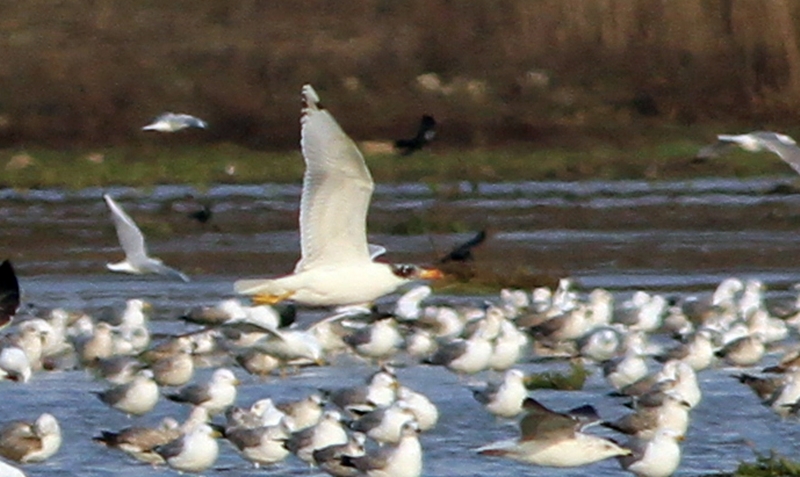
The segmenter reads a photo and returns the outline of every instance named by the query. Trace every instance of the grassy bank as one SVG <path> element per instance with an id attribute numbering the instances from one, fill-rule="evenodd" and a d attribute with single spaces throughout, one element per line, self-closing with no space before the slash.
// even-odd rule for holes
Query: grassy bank
<path id="1" fill-rule="evenodd" d="M 684 139 L 698 136 L 697 131 L 656 131 L 649 137 L 615 143 L 599 139 L 585 140 L 574 146 L 540 146 L 536 144 L 515 144 L 500 148 L 462 149 L 440 147 L 408 157 L 401 157 L 391 153 L 366 155 L 376 183 L 419 181 L 434 183 L 456 181 L 581 180 L 596 179 L 674 179 L 704 177 L 739 177 L 759 175 L 793 175 L 792 170 L 773 154 L 751 154 L 737 151 L 722 157 L 700 162 L 693 158 L 698 148 L 703 145 L 702 139 Z M 57 150 L 36 147 L 0 150 L 0 186 L 18 188 L 60 187 L 73 189 L 111 185 L 147 186 L 158 184 L 192 184 L 200 186 L 217 183 L 300 182 L 304 166 L 299 151 L 277 152 L 256 151 L 228 143 L 201 145 L 193 144 L 169 145 L 163 144 L 110 148 Z M 700 136 L 713 138 L 711 133 Z"/>

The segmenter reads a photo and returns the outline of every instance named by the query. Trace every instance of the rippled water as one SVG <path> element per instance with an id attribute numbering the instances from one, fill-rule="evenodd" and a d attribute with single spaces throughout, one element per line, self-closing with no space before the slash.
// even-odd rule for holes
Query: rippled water
<path id="1" fill-rule="evenodd" d="M 504 267 L 520 266 L 572 275 L 585 290 L 603 285 L 623 298 L 636 288 L 682 294 L 709 291 L 726 276 L 757 277 L 765 281 L 776 297 L 789 295 L 788 286 L 800 280 L 796 259 L 800 254 L 796 230 L 800 224 L 800 196 L 768 194 L 780 179 L 769 178 L 752 180 L 705 180 L 670 182 L 624 181 L 620 182 L 468 184 L 378 186 L 370 215 L 371 240 L 387 245 L 394 260 L 427 261 L 480 228 L 489 226 L 494 234 L 476 258 Z M 74 191 L 0 191 L 0 251 L 15 262 L 27 302 L 43 308 L 59 306 L 96 312 L 106 307 L 121 307 L 127 298 L 145 298 L 154 304 L 154 330 L 169 334 L 195 329 L 174 319 L 187 307 L 213 303 L 232 294 L 231 282 L 239 276 L 286 273 L 298 255 L 296 218 L 299 187 L 278 185 L 242 186 L 221 185 L 201 190 L 190 187 L 162 186 L 146 190 L 119 188 Z M 117 429 L 141 422 L 151 424 L 168 415 L 184 416 L 185 409 L 164 399 L 150 415 L 133 420 L 104 407 L 90 392 L 104 387 L 80 371 L 38 373 L 29 384 L 0 383 L 2 421 L 52 412 L 61 422 L 67 440 L 59 453 L 48 463 L 24 467 L 29 476 L 174 475 L 172 471 L 140 464 L 90 441 L 102 429 Z M 619 475 L 621 471 L 613 460 L 578 469 L 543 469 L 475 455 L 471 449 L 491 441 L 515 436 L 515 428 L 492 418 L 473 400 L 465 381 L 439 368 L 416 365 L 399 368 L 400 381 L 428 395 L 441 409 L 441 424 L 421 438 L 425 452 L 425 476 L 500 475 Z M 781 421 L 746 388 L 730 377 L 734 369 L 711 369 L 700 374 L 704 400 L 694 411 L 679 475 L 695 475 L 734 468 L 740 460 L 753 460 L 753 450 L 775 450 L 792 456 L 800 442 L 800 428 L 795 421 Z M 108 274 L 103 263 L 120 259 L 116 238 L 100 196 L 105 192 L 113 194 L 146 231 L 152 253 L 193 276 L 191 284 Z M 303 397 L 316 389 L 358 383 L 374 369 L 349 358 L 330 367 L 304 370 L 296 376 L 260 381 L 239 373 L 244 382 L 237 403 L 244 405 L 266 396 L 278 400 Z M 592 402 L 608 420 L 626 413 L 596 371 L 582 392 L 537 391 L 534 396 L 558 410 Z M 221 458 L 207 475 L 319 475 L 293 458 L 273 468 L 254 470 L 223 442 Z M 464 232 L 423 235 L 398 234 L 395 225 L 413 219 L 459 226 Z M 198 206 L 189 195 L 212 204 L 215 215 L 211 223 L 202 225 L 186 219 L 185 214 Z M 433 303 L 479 303 L 488 296 L 458 297 L 436 294 Z M 528 372 L 564 368 L 564 362 L 527 362 L 521 368 Z M 321 315 L 303 310 L 300 319 L 310 321 Z"/>

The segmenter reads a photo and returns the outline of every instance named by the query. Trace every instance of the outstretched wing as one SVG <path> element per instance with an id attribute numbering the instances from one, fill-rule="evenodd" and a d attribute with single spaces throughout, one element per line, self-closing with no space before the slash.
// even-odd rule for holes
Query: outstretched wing
<path id="1" fill-rule="evenodd" d="M 366 234 L 366 216 L 374 184 L 363 158 L 355 143 L 347 136 L 330 113 L 320 105 L 318 96 L 310 85 L 305 85 L 302 90 L 303 108 L 301 123 L 301 147 L 306 165 L 300 211 L 300 226 L 302 257 L 296 266 L 295 272 L 321 265 L 334 265 L 339 263 L 370 260 Z"/>
<path id="2" fill-rule="evenodd" d="M 792 138 L 782 134 L 771 132 L 755 132 L 750 134 L 755 136 L 767 150 L 776 154 L 785 162 L 793 168 L 796 172 L 800 174 L 800 149 Z"/>
<path id="3" fill-rule="evenodd" d="M 103 196 L 111 212 L 111 216 L 115 226 L 120 244 L 126 256 L 127 261 L 133 263 L 139 263 L 147 259 L 147 254 L 143 235 L 140 230 L 134 222 L 114 200 L 107 194 Z"/>

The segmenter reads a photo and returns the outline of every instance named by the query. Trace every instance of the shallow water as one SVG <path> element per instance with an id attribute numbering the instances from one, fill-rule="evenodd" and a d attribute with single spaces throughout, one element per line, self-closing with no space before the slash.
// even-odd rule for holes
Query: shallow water
<path id="1" fill-rule="evenodd" d="M 767 194 L 781 179 L 769 178 L 751 180 L 707 180 L 668 182 L 625 181 L 621 182 L 469 184 L 378 186 L 370 216 L 371 240 L 389 247 L 391 260 L 427 261 L 468 236 L 470 232 L 411 235 L 392 234 L 394 224 L 416 218 L 457 222 L 468 231 L 490 226 L 495 233 L 475 257 L 501 266 L 524 265 L 572 275 L 584 289 L 607 286 L 621 298 L 637 288 L 685 294 L 709 291 L 727 275 L 764 279 L 774 296 L 788 296 L 788 287 L 800 280 L 794 257 L 800 256 L 800 241 L 794 237 L 800 221 L 800 196 Z M 161 278 L 120 276 L 104 272 L 104 263 L 121 258 L 99 189 L 76 191 L 0 191 L 0 251 L 17 266 L 26 304 L 97 312 L 107 307 L 121 307 L 127 298 L 144 298 L 153 304 L 154 331 L 172 334 L 196 329 L 175 319 L 187 307 L 213 303 L 232 294 L 232 282 L 239 276 L 287 273 L 298 253 L 296 226 L 298 187 L 278 185 L 250 186 L 222 185 L 202 190 L 181 186 L 162 186 L 147 190 L 113 188 L 108 190 L 144 228 L 152 253 L 193 276 L 192 283 L 165 282 Z M 29 476 L 107 476 L 176 475 L 171 470 L 142 465 L 90 441 L 101 429 L 118 429 L 137 423 L 154 424 L 166 415 L 184 417 L 186 409 L 163 399 L 152 414 L 134 420 L 107 408 L 89 393 L 104 387 L 81 371 L 38 373 L 29 384 L 0 383 L 0 421 L 52 412 L 60 420 L 66 439 L 61 451 L 47 463 L 24 467 Z M 465 384 L 489 377 L 483 374 L 465 381 L 442 369 L 414 364 L 398 370 L 401 382 L 428 395 L 441 409 L 440 425 L 422 436 L 426 476 L 518 475 L 522 473 L 561 476 L 622 474 L 614 460 L 576 469 L 544 469 L 476 455 L 470 450 L 488 442 L 515 436 L 515 428 L 494 419 L 475 402 Z M 795 421 L 782 421 L 759 403 L 750 390 L 730 377 L 737 370 L 713 369 L 700 374 L 704 400 L 694 411 L 678 475 L 696 475 L 735 468 L 740 460 L 753 460 L 753 450 L 774 450 L 792 456 L 800 441 L 800 428 Z M 262 382 L 236 370 L 243 383 L 237 403 L 245 406 L 264 396 L 278 400 L 303 397 L 318 388 L 358 383 L 375 368 L 346 358 L 331 367 L 306 369 L 286 379 L 272 378 Z M 606 418 L 615 419 L 626 412 L 596 371 L 582 392 L 535 391 L 534 396 L 559 411 L 589 402 Z M 206 475 L 319 475 L 294 458 L 268 469 L 254 470 L 224 442 L 219 461 Z M 215 215 L 208 225 L 187 220 L 185 214 L 198 206 L 189 196 L 212 203 Z M 450 296 L 436 293 L 430 300 L 436 303 L 478 303 L 493 296 Z M 566 368 L 564 362 L 527 362 L 520 367 L 527 372 Z M 308 322 L 322 315 L 301 310 L 301 319 Z M 206 369 L 196 379 L 206 378 Z"/>

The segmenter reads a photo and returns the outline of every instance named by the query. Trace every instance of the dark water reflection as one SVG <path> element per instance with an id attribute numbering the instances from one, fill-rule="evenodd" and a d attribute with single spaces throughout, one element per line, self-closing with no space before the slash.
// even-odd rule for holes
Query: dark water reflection
<path id="1" fill-rule="evenodd" d="M 603 285 L 622 297 L 639 288 L 684 293 L 711 289 L 726 276 L 759 277 L 777 294 L 786 294 L 789 286 L 800 280 L 797 261 L 800 251 L 796 230 L 800 224 L 800 196 L 767 194 L 778 179 L 708 180 L 655 183 L 641 181 L 621 182 L 404 185 L 378 186 L 370 216 L 371 240 L 389 247 L 392 260 L 426 261 L 470 235 L 469 231 L 489 226 L 496 233 L 477 258 L 500 267 L 520 266 L 571 273 L 585 289 Z M 142 297 L 153 303 L 155 331 L 172 334 L 193 328 L 174 319 L 187 307 L 213 303 L 232 294 L 232 282 L 239 276 L 286 273 L 298 255 L 296 225 L 298 186 L 237 186 L 221 185 L 203 189 L 181 186 L 161 186 L 146 190 L 119 188 L 74 191 L 0 191 L 0 252 L 13 260 L 20 274 L 26 302 L 43 308 L 59 306 L 95 312 L 107 307 L 121 307 L 127 298 Z M 89 393 L 103 387 L 80 371 L 37 374 L 30 384 L 0 383 L 2 420 L 51 412 L 60 419 L 68 437 L 61 452 L 49 463 L 25 467 L 30 476 L 107 476 L 175 475 L 170 471 L 138 464 L 89 440 L 100 429 L 119 429 L 134 421 L 107 409 Z M 734 468 L 740 460 L 753 460 L 753 449 L 778 451 L 792 456 L 800 443 L 800 428 L 795 421 L 781 421 L 758 402 L 749 390 L 729 377 L 733 370 L 715 369 L 701 373 L 704 400 L 693 412 L 679 475 L 695 475 Z M 442 419 L 437 429 L 423 436 L 426 476 L 453 476 L 529 474 L 563 476 L 622 474 L 613 460 L 575 470 L 533 469 L 521 464 L 478 457 L 469 450 L 489 441 L 513 436 L 515 431 L 481 411 L 462 380 L 440 369 L 412 365 L 400 370 L 401 381 L 429 395 L 440 407 Z M 195 277 L 192 283 L 165 282 L 158 278 L 119 276 L 104 272 L 104 263 L 119 259 L 120 253 L 101 195 L 106 192 L 113 194 L 145 230 L 152 253 Z M 348 359 L 328 368 L 308 369 L 288 379 L 255 380 L 245 376 L 238 403 L 247 404 L 265 396 L 278 400 L 303 396 L 317 388 L 359 382 L 372 368 Z M 591 401 L 609 420 L 626 413 L 617 400 L 606 395 L 608 388 L 596 371 L 583 391 L 571 393 L 537 392 L 536 397 L 560 410 Z M 225 443 L 219 462 L 207 475 L 320 475 L 294 459 L 269 469 L 253 470 Z M 396 234 L 396 225 L 414 219 L 445 229 L 456 224 L 464 233 Z M 185 409 L 164 400 L 153 413 L 134 422 L 154 423 L 166 415 L 184 416 Z M 213 205 L 214 217 L 208 225 L 185 218 L 198 205 L 190 196 Z M 487 297 L 437 295 L 432 298 L 439 303 L 478 302 Z M 524 363 L 527 372 L 563 367 L 563 363 Z M 321 314 L 303 311 L 302 320 L 313 320 Z"/>

